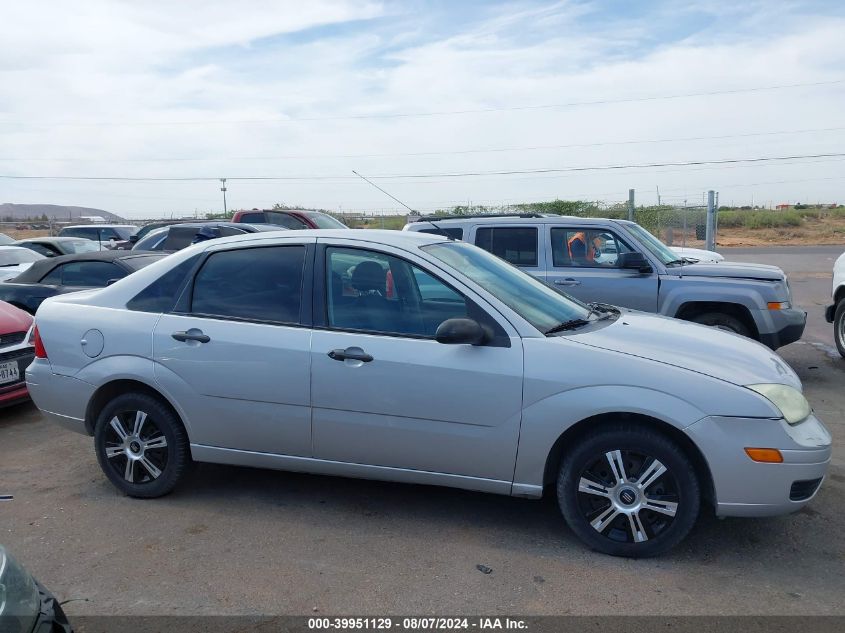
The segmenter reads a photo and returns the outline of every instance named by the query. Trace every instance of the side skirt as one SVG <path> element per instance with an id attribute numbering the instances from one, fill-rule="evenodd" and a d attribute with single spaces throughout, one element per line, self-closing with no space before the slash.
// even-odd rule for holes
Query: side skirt
<path id="1" fill-rule="evenodd" d="M 436 485 L 497 494 L 511 495 L 512 482 L 442 473 L 390 467 L 358 464 L 250 451 L 191 444 L 192 457 L 196 461 L 298 472 L 428 485 Z"/>

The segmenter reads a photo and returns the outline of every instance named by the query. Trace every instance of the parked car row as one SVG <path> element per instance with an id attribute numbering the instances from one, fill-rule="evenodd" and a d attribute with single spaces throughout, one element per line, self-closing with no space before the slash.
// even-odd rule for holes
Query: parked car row
<path id="1" fill-rule="evenodd" d="M 96 263 L 125 267 L 123 280 L 98 270 L 100 289 L 54 295 L 41 303 L 32 336 L 35 358 L 25 372 L 34 403 L 55 423 L 91 437 L 103 473 L 118 489 L 135 497 L 158 497 L 178 486 L 191 460 L 450 486 L 531 498 L 553 488 L 568 525 L 589 546 L 613 555 L 648 556 L 666 551 L 685 538 L 704 504 L 721 516 L 765 516 L 797 511 L 817 493 L 830 461 L 830 435 L 805 400 L 797 374 L 771 350 L 732 332 L 596 301 L 587 303 L 556 290 L 555 279 L 581 281 L 584 288 L 605 284 L 609 295 L 639 300 L 626 284 L 635 282 L 654 307 L 717 298 L 752 296 L 756 334 L 775 348 L 795 333 L 778 326 L 791 310 L 787 281 L 779 269 L 749 266 L 741 278 L 733 264 L 691 264 L 667 253 L 631 223 L 540 219 L 505 227 L 486 221 L 458 226 L 437 220 L 434 233 L 462 228 L 464 241 L 424 232 L 322 230 L 260 232 L 204 241 L 170 255 L 102 252 Z M 71 256 L 38 261 L 28 272 L 33 286 L 43 286 L 45 265 L 58 263 L 57 281 L 74 283 L 82 273 Z"/>

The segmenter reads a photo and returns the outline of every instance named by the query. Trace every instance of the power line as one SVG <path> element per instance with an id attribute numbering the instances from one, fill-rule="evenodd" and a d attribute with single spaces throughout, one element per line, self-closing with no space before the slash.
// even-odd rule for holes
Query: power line
<path id="1" fill-rule="evenodd" d="M 378 113 L 314 117 L 278 117 L 263 119 L 195 120 L 168 121 L 114 122 L 103 121 L 97 122 L 54 122 L 35 124 L 37 126 L 61 127 L 146 126 L 239 124 L 247 123 L 286 123 L 347 120 L 410 118 L 524 111 L 534 111 L 582 106 L 645 102 L 700 97 L 750 93 L 797 88 L 835 85 L 845 83 L 845 78 L 835 80 L 774 85 L 659 95 L 627 97 L 611 99 L 600 99 L 551 104 L 527 105 L 491 108 L 401 113 Z M 20 121 L 0 120 L 0 125 L 19 125 Z"/>
<path id="2" fill-rule="evenodd" d="M 247 160 L 326 159 L 347 159 L 397 157 L 411 157 L 516 152 L 558 149 L 566 149 L 643 144 L 653 144 L 707 140 L 725 140 L 730 139 L 840 131 L 845 130 L 845 126 L 834 127 L 719 135 L 636 140 L 610 141 L 556 145 L 547 145 L 495 148 L 398 153 L 321 155 L 244 156 L 219 158 L 215 157 L 179 157 L 167 158 L 161 157 L 130 159 L 91 159 L 69 158 L 17 158 L 1 157 L 0 161 L 53 162 L 166 162 L 193 162 Z"/>
<path id="3" fill-rule="evenodd" d="M 811 154 L 784 156 L 669 162 L 551 168 L 519 169 L 485 171 L 414 174 L 393 174 L 371 175 L 370 179 L 392 180 L 400 179 L 457 178 L 461 177 L 559 173 L 593 171 L 602 171 L 664 167 L 679 167 L 713 165 L 727 165 L 845 157 L 845 152 L 833 153 Z M 190 177 L 139 177 L 117 176 L 68 176 L 18 175 L 0 174 L 0 179 L 23 180 L 115 181 L 138 182 L 189 182 L 220 181 L 219 177 L 206 176 Z M 288 181 L 353 180 L 359 176 L 327 175 L 315 175 L 311 176 L 244 176 L 226 177 L 231 181 Z"/>

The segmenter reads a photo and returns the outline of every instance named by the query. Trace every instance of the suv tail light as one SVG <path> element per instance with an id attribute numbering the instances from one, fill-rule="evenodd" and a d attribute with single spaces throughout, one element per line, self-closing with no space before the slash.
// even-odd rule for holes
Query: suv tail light
<path id="1" fill-rule="evenodd" d="M 40 336 L 39 331 L 37 326 L 35 326 L 32 333 L 31 340 L 34 347 L 35 358 L 48 359 L 47 353 L 42 340 Z"/>

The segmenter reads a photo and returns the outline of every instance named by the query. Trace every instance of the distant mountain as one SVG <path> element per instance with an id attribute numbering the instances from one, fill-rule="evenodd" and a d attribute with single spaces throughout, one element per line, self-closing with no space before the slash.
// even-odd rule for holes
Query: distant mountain
<path id="1" fill-rule="evenodd" d="M 55 205 L 47 204 L 21 204 L 5 203 L 0 205 L 0 220 L 11 218 L 15 221 L 29 218 L 36 219 L 46 215 L 48 219 L 58 221 L 78 220 L 82 216 L 99 216 L 112 223 L 125 222 L 123 218 L 105 210 L 85 207 Z"/>

